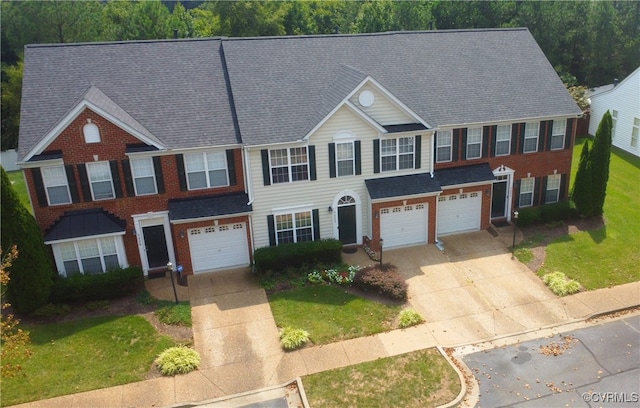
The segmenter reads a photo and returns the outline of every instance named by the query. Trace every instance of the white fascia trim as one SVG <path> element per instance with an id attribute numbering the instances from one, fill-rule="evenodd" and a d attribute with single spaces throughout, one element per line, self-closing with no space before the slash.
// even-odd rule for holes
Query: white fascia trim
<path id="1" fill-rule="evenodd" d="M 499 180 L 489 180 L 491 181 L 477 182 L 460 184 L 443 186 L 441 185 L 442 190 L 444 195 L 444 190 L 456 189 L 463 188 L 481 186 L 491 185 L 498 181 Z"/>
<path id="2" fill-rule="evenodd" d="M 242 144 L 235 144 L 222 145 L 206 146 L 202 146 L 187 148 L 178 148 L 167 151 L 167 154 L 196 153 L 198 152 L 219 151 L 225 151 L 231 149 L 239 149 L 243 147 Z"/>
<path id="3" fill-rule="evenodd" d="M 289 214 L 297 212 L 307 211 L 311 211 L 315 208 L 313 204 L 303 204 L 305 205 L 301 205 L 285 207 L 275 208 L 271 210 L 271 215 Z"/>
<path id="4" fill-rule="evenodd" d="M 238 213 L 222 215 L 217 216 L 203 217 L 175 220 L 170 220 L 170 224 L 175 225 L 187 224 L 189 223 L 207 221 L 217 220 L 236 217 L 239 216 L 248 216 L 252 212 L 241 212 L 243 213 Z"/>
<path id="5" fill-rule="evenodd" d="M 371 199 L 371 203 L 374 204 L 383 203 L 391 201 L 403 200 L 408 199 L 413 199 L 421 197 L 425 197 L 437 196 L 441 194 L 441 191 L 437 191 L 439 192 L 425 193 L 410 195 L 399 196 L 393 197 L 389 197 L 377 199 Z"/>
<path id="6" fill-rule="evenodd" d="M 102 109 L 90 102 L 83 100 L 64 117 L 60 120 L 54 128 L 46 134 L 44 138 L 22 159 L 26 161 L 34 156 L 43 152 L 49 144 L 59 136 L 69 125 L 72 121 L 76 119 L 85 108 L 88 108 L 135 137 L 146 143 L 165 151 L 165 147 L 122 122 Z"/>
<path id="7" fill-rule="evenodd" d="M 44 244 L 49 245 L 65 243 L 70 242 L 74 242 L 89 239 L 96 239 L 108 237 L 123 236 L 125 235 L 126 231 L 111 233 L 107 234 L 93 235 L 65 239 L 49 241 L 45 241 Z"/>
<path id="8" fill-rule="evenodd" d="M 295 141 L 277 142 L 265 144 L 245 146 L 243 146 L 247 149 L 261 149 L 266 148 L 268 149 L 283 148 L 283 146 L 292 146 L 296 147 L 303 146 L 309 146 L 308 140 L 299 139 Z"/>
<path id="9" fill-rule="evenodd" d="M 51 166 L 64 165 L 64 162 L 62 158 L 55 158 L 57 159 L 45 160 L 41 160 L 33 162 L 20 162 L 16 164 L 21 168 L 25 169 L 30 168 L 35 168 L 46 167 Z"/>
<path id="10" fill-rule="evenodd" d="M 242 165 L 244 166 L 243 173 L 244 182 L 245 188 L 245 192 L 248 196 L 249 200 L 247 205 L 251 205 L 254 201 L 253 194 L 253 189 L 252 178 L 250 177 L 251 165 L 250 154 L 248 148 L 242 148 L 242 154 L 244 159 Z"/>
<path id="11" fill-rule="evenodd" d="M 458 128 L 469 128 L 486 126 L 499 125 L 511 125 L 519 123 L 534 122 L 539 122 L 549 120 L 579 118 L 583 116 L 582 114 L 578 114 L 574 115 L 566 115 L 548 116 L 514 119 L 506 121 L 498 121 L 476 122 L 470 123 L 454 124 L 440 125 L 438 130 L 450 130 Z"/>

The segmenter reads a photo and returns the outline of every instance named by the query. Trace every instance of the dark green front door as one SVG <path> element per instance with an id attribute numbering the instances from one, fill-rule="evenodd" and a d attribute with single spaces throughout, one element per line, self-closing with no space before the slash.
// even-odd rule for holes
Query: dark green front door
<path id="1" fill-rule="evenodd" d="M 507 181 L 497 182 L 493 184 L 492 207 L 491 208 L 491 218 L 500 218 L 505 216 L 506 195 L 507 187 Z"/>
<path id="2" fill-rule="evenodd" d="M 356 233 L 356 205 L 348 205 L 346 206 L 338 206 L 338 217 L 339 239 L 343 244 L 353 244 L 357 242 Z"/>
<path id="3" fill-rule="evenodd" d="M 143 227 L 143 233 L 145 246 L 149 268 L 167 267 L 166 265 L 169 260 L 166 239 L 163 225 Z"/>

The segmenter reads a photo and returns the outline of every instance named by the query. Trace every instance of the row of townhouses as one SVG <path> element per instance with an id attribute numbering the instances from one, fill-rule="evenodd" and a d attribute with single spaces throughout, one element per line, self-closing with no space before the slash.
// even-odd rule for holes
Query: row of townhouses
<path id="1" fill-rule="evenodd" d="M 577 118 L 582 114 L 527 29 L 490 29 L 343 35 L 169 40 L 26 46 L 18 159 L 26 178 L 36 218 L 61 275 L 99 273 L 115 266 L 140 265 L 148 276 L 168 263 L 181 264 L 186 275 L 250 265 L 255 248 L 334 237 L 349 246 L 367 243 L 377 250 L 381 239 L 385 248 L 436 243 L 440 236 L 488 228 L 493 221 L 510 221 L 516 209 L 566 200 Z"/>

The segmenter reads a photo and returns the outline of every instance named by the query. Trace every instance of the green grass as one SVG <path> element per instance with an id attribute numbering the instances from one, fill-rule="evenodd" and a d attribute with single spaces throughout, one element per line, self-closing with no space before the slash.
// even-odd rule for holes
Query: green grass
<path id="1" fill-rule="evenodd" d="M 16 192 L 21 202 L 26 209 L 33 215 L 33 209 L 29 197 L 26 184 L 22 170 L 15 171 L 7 172 L 8 177 L 12 184 L 12 186 Z"/>
<path id="2" fill-rule="evenodd" d="M 43 325 L 21 325 L 23 329 L 30 331 L 31 341 L 30 349 L 34 352 L 33 356 L 21 362 L 23 372 L 15 377 L 2 379 L 2 390 L 0 405 L 5 406 L 123 384 L 143 380 L 150 369 L 155 358 L 164 350 L 176 344 L 169 338 L 158 334 L 150 323 L 140 316 L 128 316 L 124 317 L 100 317 L 72 322 Z"/>
<path id="3" fill-rule="evenodd" d="M 307 397 L 311 406 L 328 408 L 335 407 L 414 407 L 419 408 L 442 405 L 455 399 L 461 389 L 461 384 L 455 371 L 436 349 L 428 349 L 402 355 L 380 359 L 356 365 L 324 372 L 303 377 L 303 383 Z"/>
<path id="4" fill-rule="evenodd" d="M 176 304 L 173 302 L 169 302 L 164 306 L 155 311 L 155 314 L 162 323 L 170 325 L 176 325 L 188 327 L 192 327 L 191 308 L 189 301 Z"/>
<path id="5" fill-rule="evenodd" d="M 640 280 L 640 248 L 638 236 L 640 229 L 640 158 L 614 148 L 611 157 L 610 172 L 604 209 L 606 223 L 603 228 L 573 234 L 559 238 L 547 246 L 545 265 L 538 272 L 539 276 L 556 271 L 564 272 L 569 278 L 576 280 L 584 287 L 589 290 L 613 286 Z M 585 139 L 578 140 L 574 149 L 572 179 L 575 180 L 575 170 L 578 166 L 580 153 Z"/>
<path id="6" fill-rule="evenodd" d="M 361 337 L 385 331 L 391 329 L 391 323 L 400 311 L 400 307 L 388 306 L 351 295 L 345 292 L 343 288 L 325 285 L 315 285 L 277 293 L 269 297 L 270 304 L 277 326 L 299 328 L 309 332 L 311 341 L 315 344 L 326 344 L 346 339 Z"/>

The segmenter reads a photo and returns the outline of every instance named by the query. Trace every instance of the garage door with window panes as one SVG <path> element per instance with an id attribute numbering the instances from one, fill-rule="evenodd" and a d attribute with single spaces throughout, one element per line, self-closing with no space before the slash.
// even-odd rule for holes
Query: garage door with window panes
<path id="1" fill-rule="evenodd" d="M 188 234 L 193 270 L 194 273 L 199 273 L 233 267 L 249 265 L 250 261 L 247 238 L 246 223 L 236 223 L 234 224 L 228 224 L 198 228 L 188 230 Z"/>
<path id="2" fill-rule="evenodd" d="M 383 244 L 384 248 L 424 244 L 427 242 L 428 220 L 428 204 L 415 204 L 413 205 L 408 205 L 385 208 L 380 209 L 380 223 L 381 237 L 384 241 Z"/>
<path id="3" fill-rule="evenodd" d="M 457 233 L 476 230 L 480 230 L 481 220 L 481 204 L 482 206 L 481 195 L 477 192 L 450 195 L 444 195 L 439 197 L 438 202 L 437 227 L 438 235 L 444 235 Z"/>

